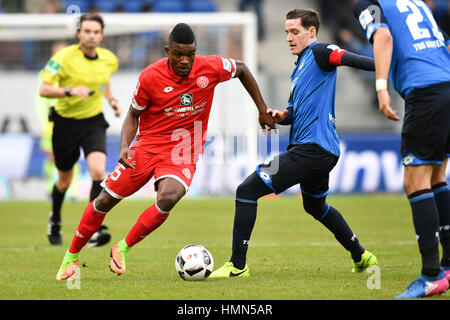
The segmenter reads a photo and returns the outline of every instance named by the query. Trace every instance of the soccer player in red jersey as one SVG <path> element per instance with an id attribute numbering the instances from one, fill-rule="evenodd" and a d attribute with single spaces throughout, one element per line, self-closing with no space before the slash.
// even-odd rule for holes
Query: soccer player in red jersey
<path id="1" fill-rule="evenodd" d="M 189 25 L 180 22 L 172 29 L 165 49 L 168 57 L 160 60 L 150 65 L 142 71 L 133 96 L 131 105 L 122 127 L 119 163 L 103 184 L 104 188 L 97 198 L 86 207 L 70 247 L 66 252 L 61 266 L 57 274 L 57 280 L 73 279 L 79 260 L 80 252 L 94 232 L 98 230 L 106 214 L 122 199 L 133 194 L 146 184 L 151 178 L 155 176 L 156 202 L 142 213 L 126 237 L 120 241 L 111 249 L 110 269 L 119 275 L 124 273 L 126 269 L 125 260 L 129 249 L 159 227 L 167 218 L 171 210 L 186 193 L 192 181 L 198 158 L 203 151 L 202 146 L 206 139 L 206 131 L 214 93 L 215 86 L 221 82 L 237 77 L 251 96 L 258 109 L 260 126 L 264 129 L 274 129 L 275 125 L 271 115 L 267 113 L 267 108 L 255 79 L 248 68 L 243 62 L 215 55 L 207 56 L 196 55 L 197 43 L 193 32 Z M 137 142 L 130 146 L 139 128 Z"/>

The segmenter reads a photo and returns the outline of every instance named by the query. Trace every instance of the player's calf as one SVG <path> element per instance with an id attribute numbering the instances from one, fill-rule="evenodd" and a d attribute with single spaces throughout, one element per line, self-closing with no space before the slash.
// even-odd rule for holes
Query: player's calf
<path id="1" fill-rule="evenodd" d="M 315 196 L 307 194 L 304 191 L 302 194 L 305 211 L 307 212 L 324 225 L 329 231 L 333 233 L 337 241 L 350 253 L 354 263 L 361 261 L 365 249 L 360 244 L 358 239 L 343 217 L 338 210 L 326 203 L 326 196 Z"/>

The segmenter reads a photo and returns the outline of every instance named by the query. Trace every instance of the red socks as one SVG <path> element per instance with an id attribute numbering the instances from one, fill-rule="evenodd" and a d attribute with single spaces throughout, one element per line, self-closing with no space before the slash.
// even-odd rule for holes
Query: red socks
<path id="1" fill-rule="evenodd" d="M 84 212 L 69 250 L 70 253 L 79 253 L 86 244 L 92 236 L 100 227 L 106 215 L 105 213 L 99 212 L 94 209 L 94 199 L 86 208 Z"/>
<path id="2" fill-rule="evenodd" d="M 156 203 L 150 207 L 143 212 L 139 217 L 135 225 L 134 225 L 125 239 L 128 246 L 131 247 L 143 239 L 149 234 L 159 227 L 167 218 L 169 214 L 168 212 L 166 213 L 162 212 L 156 205 Z"/>
<path id="3" fill-rule="evenodd" d="M 69 250 L 70 253 L 78 253 L 87 243 L 92 236 L 101 226 L 106 214 L 95 210 L 94 205 L 94 200 L 86 207 Z M 136 223 L 130 231 L 125 240 L 128 246 L 131 247 L 143 239 L 149 234 L 159 227 L 167 218 L 169 214 L 163 212 L 154 204 L 144 211 L 139 217 Z"/>

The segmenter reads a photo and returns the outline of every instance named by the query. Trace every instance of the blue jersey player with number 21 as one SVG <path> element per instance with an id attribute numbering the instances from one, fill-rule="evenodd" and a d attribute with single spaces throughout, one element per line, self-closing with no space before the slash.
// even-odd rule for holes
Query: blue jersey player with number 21
<path id="1" fill-rule="evenodd" d="M 285 25 L 286 38 L 291 54 L 298 57 L 291 78 L 291 92 L 286 110 L 282 111 L 268 109 L 276 123 L 290 125 L 290 143 L 286 152 L 282 153 L 266 164 L 258 165 L 255 172 L 246 178 L 238 187 L 236 193 L 234 226 L 233 230 L 232 255 L 230 261 L 212 273 L 209 278 L 225 278 L 249 276 L 249 269 L 246 263 L 246 256 L 251 233 L 256 220 L 257 208 L 257 200 L 262 196 L 273 193 L 277 194 L 295 185 L 300 184 L 304 209 L 330 231 L 343 248 L 349 252 L 353 262 L 353 272 L 360 272 L 377 263 L 377 258 L 361 246 L 358 239 L 339 211 L 328 204 L 325 200 L 329 190 L 329 174 L 338 161 L 340 150 L 335 127 L 335 112 L 334 108 L 337 72 L 337 67 L 343 65 L 373 71 L 375 66 L 373 59 L 348 52 L 333 45 L 317 42 L 317 34 L 320 25 L 318 13 L 312 10 L 296 9 L 287 13 Z"/>
<path id="2" fill-rule="evenodd" d="M 448 289 L 450 276 L 450 191 L 444 176 L 450 151 L 450 42 L 448 36 L 439 29 L 428 6 L 422 1 L 400 0 L 359 0 L 354 7 L 355 16 L 367 38 L 373 46 L 376 74 L 376 87 L 380 110 L 390 120 L 400 120 L 391 106 L 391 101 L 387 88 L 388 75 L 394 88 L 405 99 L 405 114 L 401 136 L 401 150 L 404 168 L 404 189 L 411 206 L 414 226 L 422 261 L 421 275 L 409 285 L 405 291 L 395 298 L 419 298 L 442 293 Z M 439 239 L 442 245 L 443 257 L 439 260 Z"/>

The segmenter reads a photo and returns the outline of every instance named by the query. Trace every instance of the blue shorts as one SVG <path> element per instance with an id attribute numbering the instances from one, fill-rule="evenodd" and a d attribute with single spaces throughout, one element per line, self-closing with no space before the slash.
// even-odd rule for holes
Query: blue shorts
<path id="1" fill-rule="evenodd" d="M 338 161 L 339 157 L 325 150 L 317 144 L 310 143 L 308 144 L 302 144 L 290 145 L 287 151 L 275 157 L 268 163 L 258 165 L 256 171 L 258 175 L 267 186 L 276 194 L 278 194 L 299 183 L 303 193 L 315 197 L 324 197 L 328 194 L 329 186 L 329 174 Z"/>

